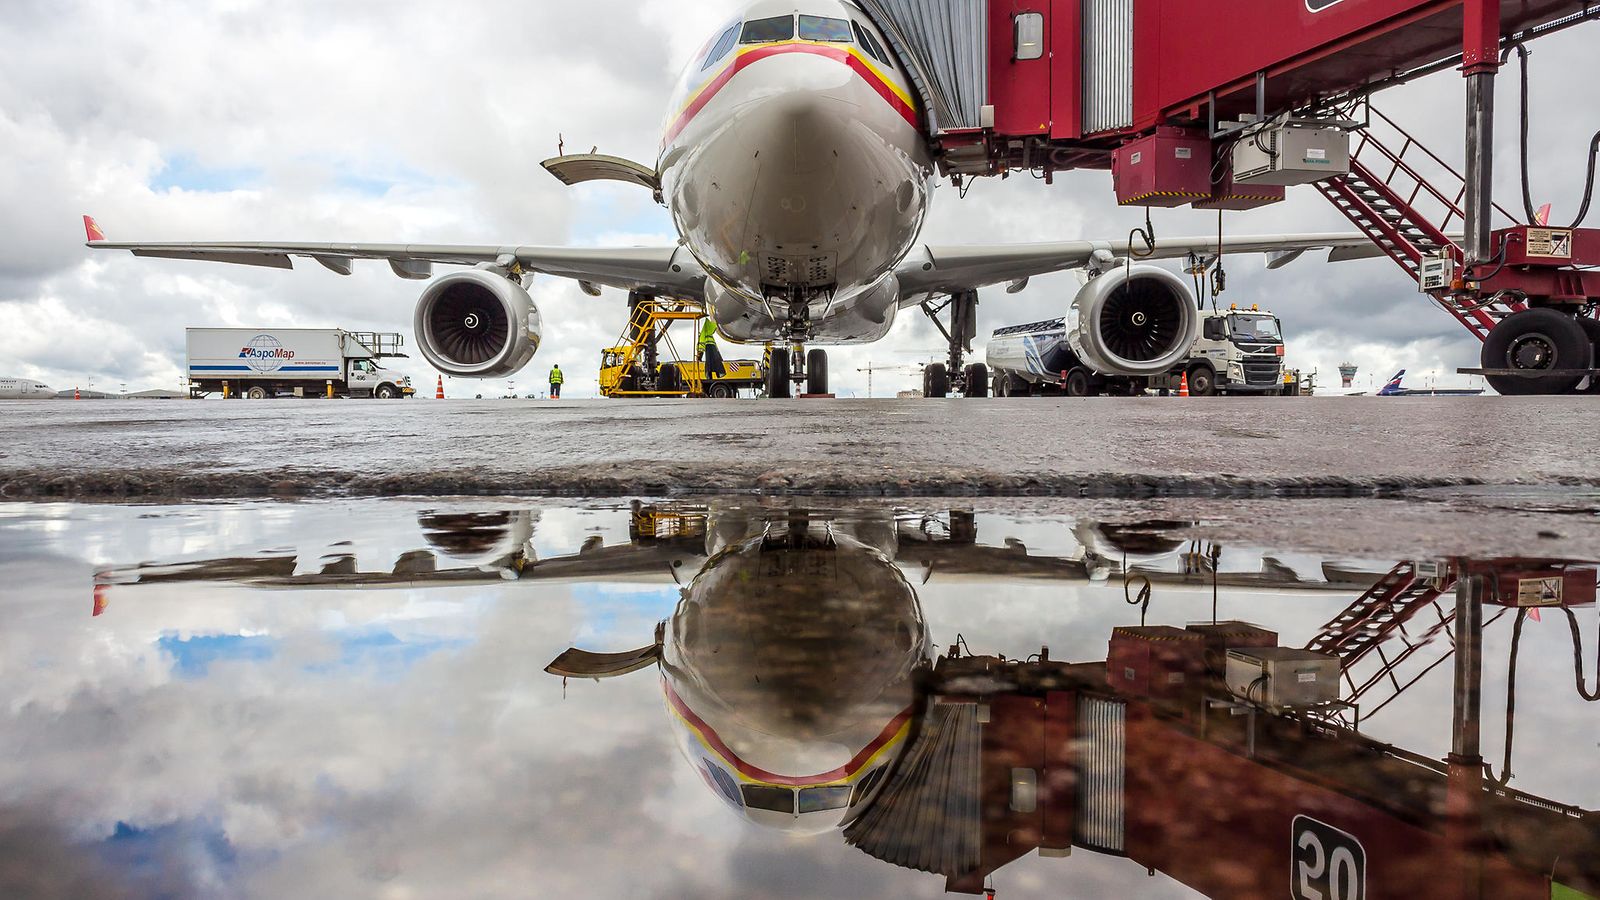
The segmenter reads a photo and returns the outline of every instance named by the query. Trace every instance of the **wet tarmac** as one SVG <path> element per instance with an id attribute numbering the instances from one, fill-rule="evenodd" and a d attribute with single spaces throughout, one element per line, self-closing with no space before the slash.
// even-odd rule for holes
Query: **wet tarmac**
<path id="1" fill-rule="evenodd" d="M 735 492 L 772 494 L 1162 496 L 1389 496 L 1419 488 L 1518 485 L 1600 487 L 1600 455 L 1592 452 L 1600 429 L 1600 406 L 1581 398 L 1272 398 L 1180 399 L 1140 398 L 901 401 L 472 401 L 383 403 L 367 401 L 7 403 L 0 428 L 0 497 L 139 498 L 490 494 L 616 496 Z"/>
<path id="2" fill-rule="evenodd" d="M 120 505 L 0 503 L 0 897 L 935 896 L 994 888 L 1000 898 L 1065 897 L 1532 898 L 1600 896 L 1600 740 L 1595 553 L 1529 553 L 1507 545 L 1495 529 L 1435 531 L 1426 522 L 1485 509 L 1563 529 L 1586 505 L 1549 492 L 1449 489 L 1411 501 L 1258 501 L 1242 520 L 1221 500 L 967 502 L 725 498 L 623 501 L 409 499 Z M 1421 549 L 1351 554 L 1339 548 L 1387 544 Z M 1329 509 L 1368 531 L 1352 541 Z M 525 408 L 482 415 L 563 415 Z M 147 421 L 129 434 L 165 433 Z"/>

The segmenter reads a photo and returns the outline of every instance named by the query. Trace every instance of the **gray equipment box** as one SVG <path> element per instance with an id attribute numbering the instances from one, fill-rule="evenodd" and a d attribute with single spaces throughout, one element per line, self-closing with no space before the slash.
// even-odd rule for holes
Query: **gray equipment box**
<path id="1" fill-rule="evenodd" d="M 1349 173 L 1349 134 L 1334 127 L 1291 124 L 1273 126 L 1241 137 L 1234 146 L 1232 153 L 1234 183 L 1285 186 L 1313 183 Z"/>
<path id="2" fill-rule="evenodd" d="M 1230 692 L 1238 698 L 1272 709 L 1290 709 L 1318 705 L 1338 700 L 1340 669 L 1338 659 L 1331 655 L 1295 648 L 1277 647 L 1231 649 L 1227 652 L 1225 679 Z"/>

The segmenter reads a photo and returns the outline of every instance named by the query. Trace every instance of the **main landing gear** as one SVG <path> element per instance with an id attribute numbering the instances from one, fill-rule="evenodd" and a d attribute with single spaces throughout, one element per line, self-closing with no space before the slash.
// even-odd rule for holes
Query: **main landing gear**
<path id="1" fill-rule="evenodd" d="M 923 373 L 923 395 L 929 398 L 943 398 L 954 392 L 970 398 L 987 397 L 990 386 L 989 374 L 985 364 L 976 362 L 964 365 L 964 356 L 972 350 L 971 343 L 977 332 L 976 325 L 978 298 L 977 291 L 967 291 L 949 295 L 937 306 L 931 298 L 921 303 L 921 308 L 945 338 L 948 345 L 947 362 L 930 364 Z M 948 328 L 938 319 L 938 314 L 948 309 L 950 323 Z"/>
<path id="2" fill-rule="evenodd" d="M 1510 396 L 1600 393 L 1600 323 L 1594 318 L 1547 307 L 1537 307 L 1517 312 L 1500 321 L 1488 334 L 1482 350 L 1482 372 L 1491 387 L 1500 394 Z"/>

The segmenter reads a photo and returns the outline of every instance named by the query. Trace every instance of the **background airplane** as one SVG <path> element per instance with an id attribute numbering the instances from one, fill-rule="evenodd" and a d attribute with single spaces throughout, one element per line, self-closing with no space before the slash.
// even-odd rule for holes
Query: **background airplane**
<path id="1" fill-rule="evenodd" d="M 1433 388 L 1420 390 L 1405 388 L 1402 384 L 1407 371 L 1402 369 L 1378 392 L 1378 396 L 1392 397 L 1397 396 L 1476 396 L 1484 393 L 1483 388 L 1471 389 L 1441 389 Z"/>
<path id="2" fill-rule="evenodd" d="M 659 159 L 651 166 L 593 153 L 547 159 L 544 167 L 569 184 L 598 180 L 622 181 L 651 191 L 670 212 L 680 237 L 676 246 L 626 249 L 270 242 L 160 243 L 107 241 L 92 219 L 84 218 L 90 248 L 131 250 L 135 255 L 290 268 L 292 257 L 309 257 L 336 273 L 349 275 L 355 259 L 382 259 L 403 279 L 428 279 L 435 264 L 472 267 L 438 278 L 422 293 L 413 316 L 417 345 L 432 365 L 453 377 L 505 377 L 527 365 L 539 346 L 543 325 L 528 289 L 536 273 L 575 279 L 595 297 L 603 288 L 705 301 L 723 336 L 733 341 L 781 341 L 790 352 L 774 354 L 768 386 L 770 396 L 828 392 L 826 355 L 805 343 L 869 343 L 886 335 L 900 309 L 916 306 L 949 313 L 950 359 L 934 366 L 933 385 L 980 395 L 988 382 L 981 363 L 961 365 L 974 334 L 978 288 L 1006 282 L 1018 290 L 1032 276 L 1078 268 L 1090 277 L 1072 302 L 1070 336 L 1075 350 L 1098 371 L 1134 375 L 1165 371 L 1187 351 L 1197 327 L 1196 303 L 1186 279 L 1145 261 L 1186 258 L 1204 265 L 1219 251 L 1218 238 L 1116 239 L 1006 245 L 918 245 L 936 163 L 906 72 L 860 7 L 837 0 L 811 0 L 798 4 L 759 0 L 715 32 L 687 68 L 670 105 Z M 1374 248 L 1360 235 L 1268 235 L 1227 239 L 1229 252 L 1275 254 L 1272 265 L 1283 264 L 1308 249 L 1329 248 L 1339 259 L 1371 256 Z"/>
<path id="3" fill-rule="evenodd" d="M 55 390 L 44 384 L 30 379 L 0 378 L 0 400 L 47 399 L 54 399 L 58 395 Z"/>

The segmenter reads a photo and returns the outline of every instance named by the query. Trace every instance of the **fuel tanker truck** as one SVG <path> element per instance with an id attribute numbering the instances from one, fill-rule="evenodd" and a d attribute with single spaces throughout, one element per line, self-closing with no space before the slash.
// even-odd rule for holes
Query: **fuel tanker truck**
<path id="1" fill-rule="evenodd" d="M 1102 309 L 1098 329 L 1088 327 L 1076 304 L 1067 317 L 997 329 L 987 346 L 986 360 L 994 396 L 1034 396 L 1049 394 L 1082 397 L 1100 395 L 1133 396 L 1152 390 L 1178 391 L 1186 374 L 1190 395 L 1243 394 L 1275 394 L 1282 393 L 1284 344 L 1280 322 L 1274 314 L 1257 306 L 1197 311 L 1198 329 L 1186 352 L 1167 356 L 1165 368 L 1142 374 L 1128 374 L 1128 366 L 1100 362 L 1106 353 L 1095 344 L 1110 341 L 1120 353 L 1133 356 L 1145 355 L 1146 347 L 1132 336 L 1149 333 L 1149 319 L 1160 312 L 1125 303 L 1130 308 Z M 1131 327 L 1124 332 L 1115 318 L 1127 318 Z"/>

